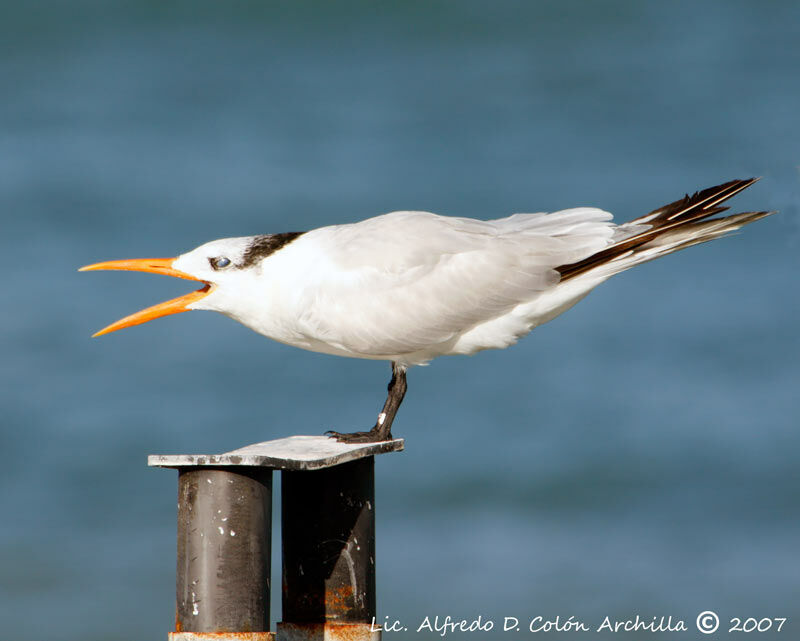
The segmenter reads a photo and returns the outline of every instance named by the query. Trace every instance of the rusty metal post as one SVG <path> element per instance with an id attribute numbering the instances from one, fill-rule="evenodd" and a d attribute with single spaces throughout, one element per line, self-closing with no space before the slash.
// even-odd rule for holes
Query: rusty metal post
<path id="1" fill-rule="evenodd" d="M 339 639 L 346 632 L 347 639 L 373 639 L 370 629 L 376 615 L 375 562 L 374 456 L 315 471 L 283 471 L 282 476 L 282 523 L 283 559 L 282 582 L 282 622 L 278 624 L 278 639 L 309 639 L 325 632 L 325 638 Z M 362 635 L 353 635 L 360 630 Z"/>
<path id="2" fill-rule="evenodd" d="M 179 469 L 178 542 L 176 631 L 168 634 L 171 641 L 272 641 L 274 633 L 269 632 L 271 513 L 272 470 L 283 470 L 282 514 L 283 536 L 283 622 L 278 624 L 277 638 L 282 641 L 317 640 L 379 641 L 381 631 L 372 625 L 375 609 L 374 455 L 403 450 L 402 439 L 377 443 L 345 444 L 324 436 L 296 436 L 255 444 L 226 453 L 209 455 L 150 455 L 148 465 Z"/>

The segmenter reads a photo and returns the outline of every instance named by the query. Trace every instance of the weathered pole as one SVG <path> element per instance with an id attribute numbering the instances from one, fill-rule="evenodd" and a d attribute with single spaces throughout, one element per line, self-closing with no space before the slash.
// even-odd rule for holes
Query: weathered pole
<path id="1" fill-rule="evenodd" d="M 271 520 L 272 510 L 272 469 L 227 468 L 185 468 L 179 471 L 176 593 L 176 632 L 249 632 L 268 631 L 270 623 Z"/>
<path id="2" fill-rule="evenodd" d="M 365 458 L 314 472 L 284 471 L 282 475 L 282 533 L 283 561 L 282 620 L 278 625 L 278 641 L 296 641 L 319 638 L 334 639 L 378 639 L 372 626 L 376 613 L 375 572 L 374 456 Z"/>
<path id="3" fill-rule="evenodd" d="M 270 631 L 272 470 L 282 470 L 282 620 L 277 626 L 277 641 L 324 640 L 379 641 L 381 632 L 372 625 L 376 615 L 374 455 L 404 449 L 402 439 L 378 443 L 343 444 L 324 436 L 297 436 L 260 443 L 219 455 L 150 455 L 148 465 L 179 469 L 178 532 L 178 557 L 176 587 L 176 630 L 168 635 L 171 641 L 272 641 L 276 635 Z"/>

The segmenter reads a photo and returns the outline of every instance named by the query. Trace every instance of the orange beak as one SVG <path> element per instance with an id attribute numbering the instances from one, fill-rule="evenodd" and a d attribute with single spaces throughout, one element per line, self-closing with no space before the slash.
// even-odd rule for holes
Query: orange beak
<path id="1" fill-rule="evenodd" d="M 110 261 L 93 264 L 82 267 L 78 271 L 109 270 L 137 271 L 161 274 L 205 283 L 203 288 L 185 295 L 153 306 L 130 315 L 104 328 L 93 335 L 95 337 L 128 327 L 144 323 L 153 319 L 173 314 L 189 311 L 188 305 L 205 297 L 211 289 L 211 285 L 186 273 L 172 268 L 175 258 L 158 258 L 154 259 L 134 259 Z"/>

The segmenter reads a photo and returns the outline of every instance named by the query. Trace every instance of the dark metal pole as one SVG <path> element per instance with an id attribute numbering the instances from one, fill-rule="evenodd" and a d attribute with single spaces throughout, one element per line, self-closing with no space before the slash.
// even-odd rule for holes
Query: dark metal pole
<path id="1" fill-rule="evenodd" d="M 272 470 L 267 468 L 219 467 L 189 467 L 179 469 L 176 632 L 260 632 L 269 630 Z"/>
<path id="2" fill-rule="evenodd" d="M 371 624 L 376 612 L 375 571 L 374 455 L 316 471 L 282 471 L 282 525 L 283 565 L 282 624 Z"/>
<path id="3" fill-rule="evenodd" d="M 276 636 L 269 631 L 272 469 L 283 471 L 283 621 L 278 624 L 278 641 L 380 641 L 380 627 L 372 624 L 376 609 L 375 578 L 374 455 L 403 450 L 403 439 L 374 443 L 344 444 L 326 436 L 300 435 L 258 443 L 220 454 L 150 455 L 147 465 L 179 469 L 177 596 L 176 628 L 169 635 L 171 641 L 230 640 L 267 641 Z"/>

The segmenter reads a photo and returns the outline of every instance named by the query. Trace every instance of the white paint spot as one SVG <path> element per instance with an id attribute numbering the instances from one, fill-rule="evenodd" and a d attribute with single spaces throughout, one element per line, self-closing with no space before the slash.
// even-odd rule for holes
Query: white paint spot
<path id="1" fill-rule="evenodd" d="M 230 536 L 233 537 L 236 535 L 235 531 L 231 530 L 230 532 Z"/>
<path id="2" fill-rule="evenodd" d="M 220 533 L 220 534 L 224 535 L 224 531 L 222 527 L 220 526 L 219 525 L 218 529 Z"/>
<path id="3" fill-rule="evenodd" d="M 212 480 L 208 478 L 206 479 L 208 484 L 212 484 Z"/>
<path id="4" fill-rule="evenodd" d="M 195 592 L 192 592 L 192 612 L 193 616 L 195 616 L 199 615 L 199 602 L 197 601 L 196 594 Z"/>
<path id="5" fill-rule="evenodd" d="M 370 500 L 366 501 L 366 505 L 368 509 L 368 510 L 372 510 L 372 506 Z"/>
<path id="6" fill-rule="evenodd" d="M 386 413 L 381 412 L 378 417 L 378 424 L 381 425 L 385 422 L 386 417 Z"/>
<path id="7" fill-rule="evenodd" d="M 221 519 L 222 522 L 226 522 L 228 519 L 228 517 L 225 517 Z"/>

